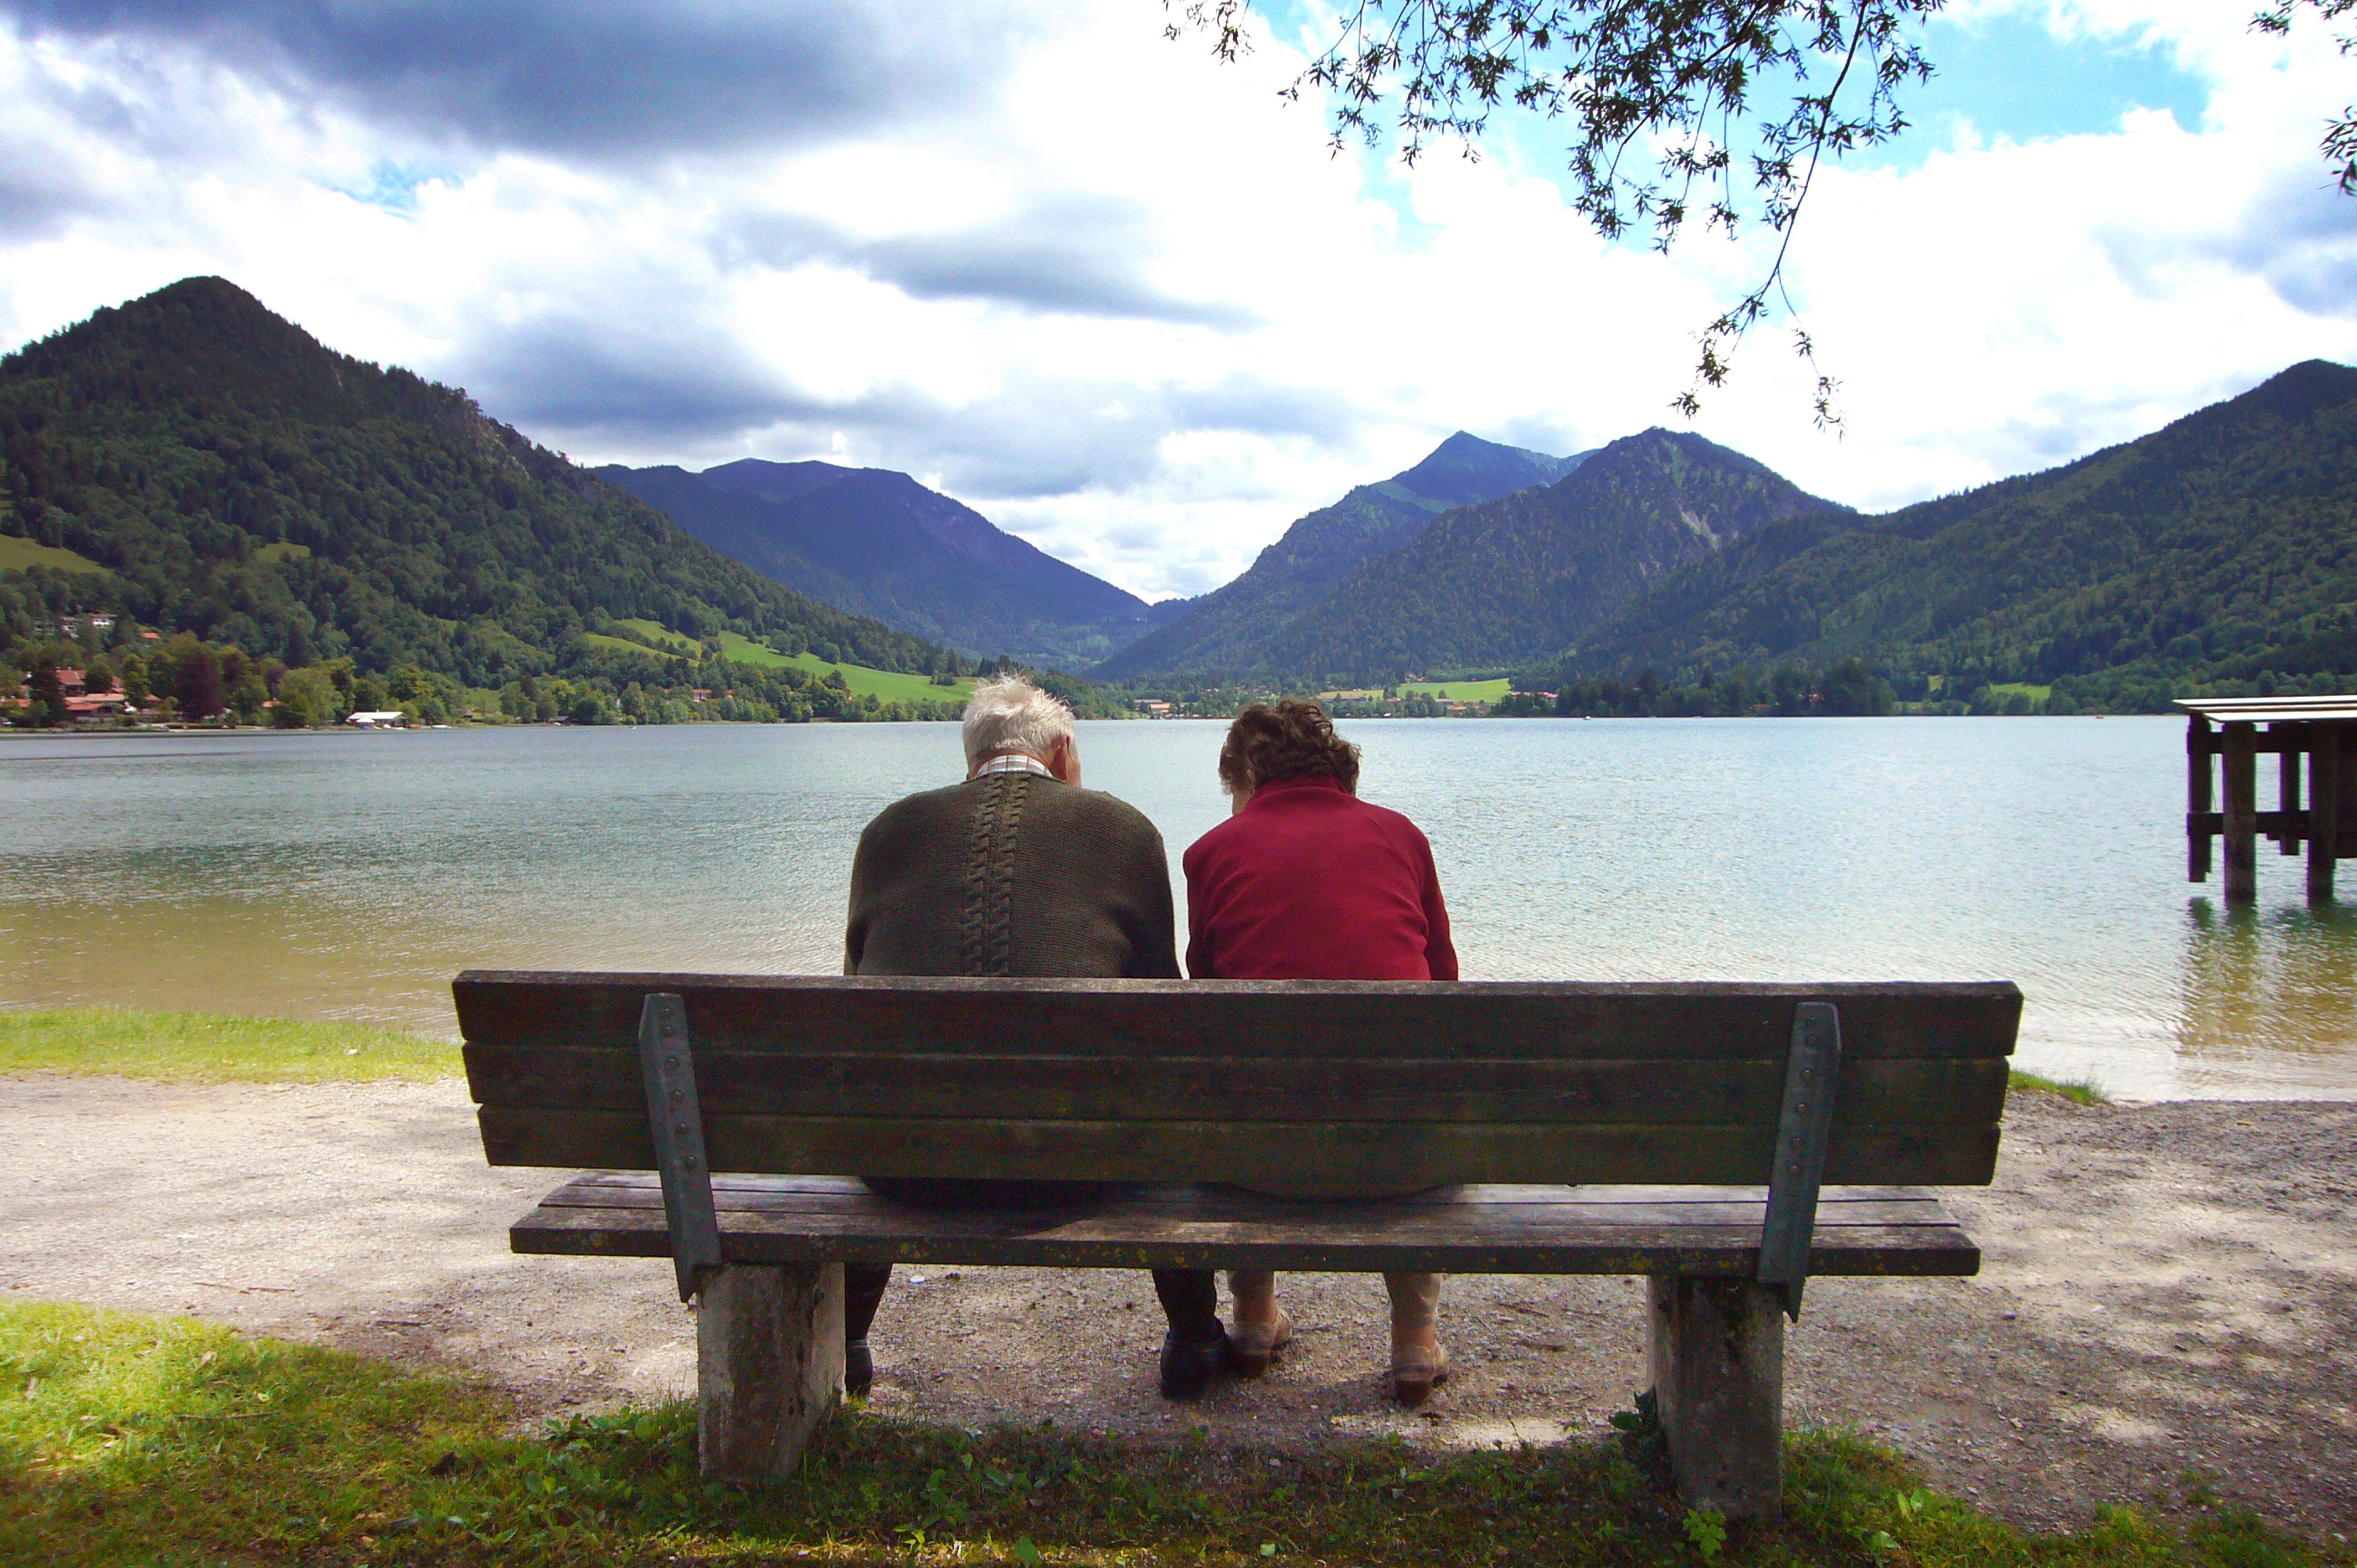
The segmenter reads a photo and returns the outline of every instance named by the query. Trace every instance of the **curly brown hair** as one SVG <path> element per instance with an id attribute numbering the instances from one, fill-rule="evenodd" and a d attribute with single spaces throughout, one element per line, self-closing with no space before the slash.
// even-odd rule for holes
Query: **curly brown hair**
<path id="1" fill-rule="evenodd" d="M 1223 785 L 1232 793 L 1295 777 L 1323 776 L 1336 779 L 1345 791 L 1355 795 L 1360 768 L 1360 747 L 1338 736 L 1322 704 L 1311 700 L 1286 698 L 1272 705 L 1255 703 L 1244 708 L 1232 722 L 1220 755 L 1218 768 Z"/>

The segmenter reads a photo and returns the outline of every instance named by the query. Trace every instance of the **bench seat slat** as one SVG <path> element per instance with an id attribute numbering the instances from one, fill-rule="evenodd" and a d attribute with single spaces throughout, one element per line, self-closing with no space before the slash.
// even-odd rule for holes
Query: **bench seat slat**
<path id="1" fill-rule="evenodd" d="M 1442 1204 L 1293 1204 L 1222 1189 L 1165 1187 L 1072 1209 L 1049 1213 L 940 1212 L 888 1202 L 850 1183 L 770 1188 L 739 1181 L 720 1208 L 724 1243 L 731 1260 L 756 1264 L 837 1261 L 1114 1268 L 1233 1266 L 1359 1271 L 1398 1268 L 1462 1273 L 1682 1273 L 1745 1278 L 1755 1265 L 1763 1205 L 1582 1202 L 1580 1191 L 1555 1187 L 1556 1199 L 1499 1203 L 1476 1195 Z M 669 1255 L 659 1190 L 652 1176 L 582 1180 L 561 1189 L 511 1230 L 517 1252 L 657 1257 Z M 1932 1211 L 1904 1223 L 1841 1222 L 1820 1226 L 1811 1251 L 1812 1274 L 1961 1275 L 1977 1271 L 1979 1251 L 1936 1202 L 1920 1195 L 1857 1206 Z M 748 1200 L 778 1197 L 784 1208 Z"/>
<path id="2" fill-rule="evenodd" d="M 1652 1185 L 1633 1183 L 1590 1186 L 1501 1183 L 1459 1185 L 1384 1200 L 1389 1207 L 1405 1208 L 1425 1204 L 1453 1205 L 1471 1198 L 1492 1204 L 1524 1202 L 1555 1203 L 1572 1193 L 1580 1203 L 1608 1205 L 1675 1202 L 1764 1204 L 1766 1188 L 1757 1185 Z M 712 1177 L 716 1197 L 725 1202 L 732 1192 L 749 1202 L 763 1195 L 804 1191 L 867 1193 L 868 1189 L 853 1176 L 740 1174 L 721 1172 Z M 1938 1197 L 1917 1187 L 1888 1185 L 1855 1185 L 1824 1188 L 1821 1205 L 1921 1201 L 1939 1205 Z M 602 1187 L 636 1188 L 650 1179 L 640 1172 L 596 1170 L 581 1173 L 549 1197 L 549 1202 L 576 1192 L 587 1194 Z M 1126 1201 L 1138 1204 L 1191 1202 L 1195 1188 L 1184 1183 L 1140 1184 L 1125 1188 Z"/>
<path id="3" fill-rule="evenodd" d="M 453 983 L 463 1036 L 470 1044 L 629 1049 L 644 996 L 651 991 L 681 993 L 698 1048 L 832 1055 L 917 1053 L 1157 1058 L 1200 1055 L 1200 1041 L 1216 1038 L 1234 1057 L 1430 1058 L 1783 1059 L 1794 1006 L 1802 1001 L 1830 1001 L 1840 1010 L 1846 1058 L 2004 1058 L 2012 1052 L 2022 997 L 2011 983 L 1448 983 L 1114 981 L 467 972 Z"/>
<path id="4" fill-rule="evenodd" d="M 1540 1227 L 1567 1225 L 1704 1223 L 1760 1225 L 1760 1201 L 1616 1203 L 1585 1201 L 1577 1196 L 1585 1188 L 1534 1187 L 1556 1197 L 1494 1204 L 1498 1222 Z M 839 1213 L 845 1203 L 843 1189 L 781 1188 L 715 1193 L 717 1211 L 776 1216 Z M 1928 1225 L 1952 1228 L 1955 1222 L 1940 1203 L 1927 1197 L 1910 1200 L 1889 1199 L 1846 1205 L 1821 1222 L 1820 1227 Z M 661 1193 L 635 1185 L 556 1191 L 543 1200 L 545 1207 L 661 1210 Z M 1456 1224 L 1463 1205 L 1402 1205 L 1386 1208 L 1386 1222 L 1394 1232 Z M 1181 1199 L 1158 1198 L 1141 1190 L 1120 1197 L 1125 1212 L 1192 1212 L 1196 1205 Z M 1299 1206 L 1292 1206 L 1269 1216 L 1299 1215 Z"/>
<path id="5" fill-rule="evenodd" d="M 1522 1060 L 1489 1058 L 1249 1059 L 1200 1054 L 1178 1058 L 855 1054 L 824 1056 L 717 1050 L 699 1044 L 694 1055 L 700 1098 L 735 1115 L 973 1116 L 1035 1120 L 1184 1120 L 1213 1105 L 1223 1119 L 1278 1122 L 1348 1117 L 1404 1122 L 1632 1122 L 1653 1124 L 1773 1124 L 1781 1109 L 1785 1066 L 1782 1057 L 1756 1060 Z M 468 1044 L 464 1057 L 472 1095 L 482 1104 L 640 1112 L 644 1102 L 636 1052 L 572 1047 L 523 1047 Z M 1838 1090 L 1845 1118 L 1867 1123 L 1994 1122 L 2002 1111 L 2008 1069 L 2003 1059 L 1885 1058 L 1845 1063 Z"/>
<path id="6" fill-rule="evenodd" d="M 1772 1155 L 1774 1126 L 1606 1125 L 1482 1122 L 1405 1124 L 1395 1122 L 1099 1122 L 736 1116 L 716 1113 L 706 1104 L 705 1140 L 714 1169 L 736 1172 L 1146 1181 L 1169 1178 L 1408 1187 L 1444 1182 L 1765 1182 Z M 1865 1180 L 1929 1185 L 1986 1185 L 1993 1176 L 2000 1128 L 1992 1122 L 1980 1126 L 1836 1124 L 1825 1169 L 1826 1181 Z M 491 1165 L 647 1169 L 654 1155 L 642 1113 L 480 1107 L 478 1120 Z"/>

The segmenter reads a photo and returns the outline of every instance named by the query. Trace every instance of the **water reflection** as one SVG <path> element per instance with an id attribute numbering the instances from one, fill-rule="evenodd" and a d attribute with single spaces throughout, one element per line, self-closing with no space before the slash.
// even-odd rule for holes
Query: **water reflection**
<path id="1" fill-rule="evenodd" d="M 2204 897 L 2188 901 L 2180 972 L 2184 992 L 2176 1036 L 2189 1086 L 2197 1092 L 2346 1093 L 2351 1057 L 2357 1048 L 2357 912 L 2341 906 L 2224 910 Z"/>

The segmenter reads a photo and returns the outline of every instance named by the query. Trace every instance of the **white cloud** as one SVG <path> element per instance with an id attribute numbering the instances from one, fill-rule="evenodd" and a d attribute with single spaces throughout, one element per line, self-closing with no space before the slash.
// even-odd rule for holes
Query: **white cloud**
<path id="1" fill-rule="evenodd" d="M 384 108 L 382 71 L 306 77 L 298 51 L 250 70 L 200 29 L 0 33 L 0 337 L 19 341 L 193 272 L 229 275 L 336 347 L 467 384 L 497 413 L 580 459 L 705 464 L 748 455 L 873 463 L 915 471 L 1065 558 L 1146 594 L 1200 591 L 1232 575 L 1298 514 L 1413 462 L 1453 428 L 1581 448 L 1661 422 L 1692 364 L 1692 332 L 1751 280 L 1760 241 L 1658 256 L 1598 242 L 1521 137 L 1478 164 L 1438 154 L 1406 176 L 1328 151 L 1318 108 L 1276 102 L 1300 57 L 1273 42 L 1230 69 L 1161 39 L 1157 9 L 1108 0 L 1038 13 L 975 61 L 954 101 L 850 115 L 832 140 L 785 107 L 770 140 L 718 137 L 706 118 L 670 149 L 641 124 L 620 159 L 610 125 L 569 144 L 545 83 L 531 134 L 503 145 L 487 111 L 461 145 Z M 2061 460 L 2133 435 L 2307 357 L 2357 358 L 2357 203 L 2325 192 L 2317 127 L 2348 94 L 2345 68 L 2320 37 L 2259 39 L 2212 7 L 2062 0 L 2052 26 L 2155 40 L 2213 84 L 2199 124 L 2138 112 L 2104 132 L 2018 143 L 1969 130 L 1907 168 L 1831 171 L 1812 198 L 1792 276 L 1850 421 L 1838 441 L 1810 429 L 1804 371 L 1764 328 L 1697 427 L 1832 498 L 1878 508 Z M 898 35 L 892 57 L 931 81 L 940 63 Z"/>

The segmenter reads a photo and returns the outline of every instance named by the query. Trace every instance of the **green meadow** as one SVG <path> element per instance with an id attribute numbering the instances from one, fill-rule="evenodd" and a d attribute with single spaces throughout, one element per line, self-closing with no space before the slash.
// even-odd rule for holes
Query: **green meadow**
<path id="1" fill-rule="evenodd" d="M 1501 677 L 1490 680 L 1428 682 L 1405 683 L 1399 688 L 1402 694 L 1419 693 L 1443 700 L 1486 703 L 1493 703 L 1502 699 L 1510 688 L 1509 678 Z"/>
<path id="2" fill-rule="evenodd" d="M 700 656 L 701 646 L 697 639 L 662 626 L 654 620 L 640 618 L 618 619 L 613 624 L 625 628 L 660 648 L 691 657 Z"/>
<path id="3" fill-rule="evenodd" d="M 656 650 L 633 641 L 603 634 L 586 633 L 583 639 L 589 647 L 602 652 L 628 654 L 641 657 L 666 657 Z"/>
<path id="4" fill-rule="evenodd" d="M 977 683 L 974 677 L 959 677 L 952 686 L 936 685 L 928 676 L 878 670 L 849 663 L 832 663 L 809 652 L 789 656 L 732 630 L 720 633 L 722 656 L 729 661 L 767 669 L 796 668 L 820 677 L 839 671 L 853 696 L 875 695 L 879 702 L 963 703 Z M 685 659 L 700 654 L 700 642 L 648 619 L 633 618 L 613 622 Z M 649 648 L 618 638 L 591 634 L 587 640 L 599 650 L 647 654 Z"/>
<path id="5" fill-rule="evenodd" d="M 12 535 L 0 535 L 0 571 L 20 571 L 41 565 L 54 571 L 83 573 L 102 573 L 107 569 L 100 564 L 70 550 L 41 544 L 30 540 Z"/>

